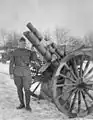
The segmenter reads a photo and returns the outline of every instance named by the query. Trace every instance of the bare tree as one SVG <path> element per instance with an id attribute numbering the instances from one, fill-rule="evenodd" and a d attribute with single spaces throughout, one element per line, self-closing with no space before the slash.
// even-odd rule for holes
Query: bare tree
<path id="1" fill-rule="evenodd" d="M 7 31 L 5 29 L 1 29 L 0 31 L 1 39 L 2 46 L 5 47 L 6 46 L 6 42 L 7 38 L 6 40 L 7 35 Z"/>
<path id="2" fill-rule="evenodd" d="M 83 41 L 84 39 L 84 44 L 87 46 L 93 46 L 93 31 L 88 32 L 86 35 L 85 34 Z"/>
<path id="3" fill-rule="evenodd" d="M 15 32 L 12 32 L 7 35 L 6 47 L 11 49 L 12 48 L 16 48 L 18 44 L 18 41 L 20 38 L 21 37 L 20 34 L 19 34 Z"/>
<path id="4" fill-rule="evenodd" d="M 69 30 L 68 30 L 64 28 L 56 28 L 54 33 L 56 38 L 57 44 L 65 44 L 68 40 L 68 36 Z"/>

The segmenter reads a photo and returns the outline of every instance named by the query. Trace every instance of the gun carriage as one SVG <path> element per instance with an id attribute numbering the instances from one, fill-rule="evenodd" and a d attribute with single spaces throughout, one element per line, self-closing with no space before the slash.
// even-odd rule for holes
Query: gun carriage
<path id="1" fill-rule="evenodd" d="M 29 29 L 30 30 L 23 33 L 24 35 L 32 44 L 40 53 L 44 58 L 46 61 L 46 63 L 39 68 L 40 75 L 38 75 L 36 80 L 39 81 L 39 83 L 36 87 L 33 92 L 33 94 L 40 84 L 40 82 L 44 82 L 45 84 L 48 83 L 49 85 L 47 89 L 47 91 L 49 96 L 55 104 L 56 106 L 61 112 L 70 117 L 76 117 L 78 116 L 83 117 L 93 112 L 93 51 L 92 47 L 88 47 L 82 46 L 81 47 L 76 49 L 76 50 L 66 52 L 66 49 L 63 50 L 65 50 L 64 53 L 57 48 L 56 44 L 52 43 L 51 43 L 49 47 L 45 47 L 41 42 L 43 38 L 42 37 L 39 33 L 36 28 L 35 29 L 31 23 L 28 23 L 27 26 Z"/>

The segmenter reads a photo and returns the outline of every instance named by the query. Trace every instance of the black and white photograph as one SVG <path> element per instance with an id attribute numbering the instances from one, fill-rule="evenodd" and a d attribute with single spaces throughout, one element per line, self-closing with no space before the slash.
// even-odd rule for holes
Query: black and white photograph
<path id="1" fill-rule="evenodd" d="M 0 120 L 93 120 L 93 0 L 0 0 Z"/>

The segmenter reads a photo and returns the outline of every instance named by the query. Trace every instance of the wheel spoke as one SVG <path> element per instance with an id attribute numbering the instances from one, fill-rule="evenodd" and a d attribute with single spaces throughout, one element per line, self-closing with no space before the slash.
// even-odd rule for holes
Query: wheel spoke
<path id="1" fill-rule="evenodd" d="M 78 90 L 73 93 L 75 94 L 70 108 L 69 110 L 71 113 L 74 107 L 74 105 L 76 101 L 77 94 Z"/>
<path id="2" fill-rule="evenodd" d="M 88 60 L 85 66 L 84 70 L 83 75 L 85 74 L 89 66 L 90 62 L 90 60 Z"/>
<path id="3" fill-rule="evenodd" d="M 84 78 L 84 82 L 88 83 L 89 81 L 93 82 L 91 80 L 93 77 L 93 75 L 90 76 L 86 78 Z"/>
<path id="4" fill-rule="evenodd" d="M 79 89 L 78 94 L 78 114 L 80 112 L 81 104 L 81 91 Z"/>
<path id="5" fill-rule="evenodd" d="M 92 101 L 93 99 L 93 98 L 89 92 L 85 89 L 84 90 L 84 91 L 88 96 Z"/>
<path id="6" fill-rule="evenodd" d="M 93 85 L 93 81 L 89 81 L 91 80 L 87 81 L 87 85 Z"/>
<path id="7" fill-rule="evenodd" d="M 82 74 L 82 70 L 83 64 L 84 56 L 85 55 L 81 56 L 80 67 L 80 77 L 84 76 Z"/>
<path id="8" fill-rule="evenodd" d="M 85 91 L 81 91 L 82 97 L 85 104 L 86 108 L 88 111 L 89 113 L 89 109 L 86 99 L 84 92 Z"/>
<path id="9" fill-rule="evenodd" d="M 66 76 L 61 73 L 60 76 L 65 78 L 66 79 L 67 79 L 73 82 L 77 82 L 73 79 L 71 79 L 71 78 Z"/>
<path id="10" fill-rule="evenodd" d="M 72 87 L 67 90 L 66 91 L 66 92 L 70 92 L 75 89 L 76 89 L 76 87 Z"/>
<path id="11" fill-rule="evenodd" d="M 93 91 L 93 84 L 87 84 L 86 88 Z"/>
<path id="12" fill-rule="evenodd" d="M 65 100 L 64 106 L 69 100 L 70 98 L 71 100 L 72 95 L 78 90 L 76 89 L 75 89 L 71 91 L 66 101 Z"/>
<path id="13" fill-rule="evenodd" d="M 74 66 L 72 67 L 74 67 L 74 71 L 77 77 L 78 78 L 79 78 L 79 74 L 77 66 L 76 61 L 77 60 L 73 59 Z"/>
<path id="14" fill-rule="evenodd" d="M 39 82 L 38 84 L 32 92 L 34 93 L 41 83 Z"/>
<path id="15" fill-rule="evenodd" d="M 72 89 L 74 90 L 70 91 L 69 95 L 65 101 L 64 104 L 65 106 L 68 101 L 69 101 L 76 90 L 77 89 Z M 61 95 L 57 97 L 59 98 L 58 99 L 63 96 Z"/>
<path id="16" fill-rule="evenodd" d="M 57 87 L 61 87 L 68 86 L 75 86 L 75 84 L 71 83 L 73 84 L 69 84 L 65 83 L 66 84 L 57 84 Z"/>
<path id="17" fill-rule="evenodd" d="M 93 70 L 93 66 L 84 77 L 86 78 Z"/>
<path id="18" fill-rule="evenodd" d="M 67 64 L 65 65 L 69 71 L 76 80 L 78 80 L 78 79 L 74 73 L 68 65 Z M 75 79 L 74 81 L 76 82 Z"/>

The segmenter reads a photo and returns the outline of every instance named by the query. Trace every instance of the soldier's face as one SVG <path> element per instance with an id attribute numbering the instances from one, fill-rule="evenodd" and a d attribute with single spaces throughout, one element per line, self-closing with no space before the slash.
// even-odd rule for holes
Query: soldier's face
<path id="1" fill-rule="evenodd" d="M 19 43 L 19 47 L 21 48 L 25 48 L 26 46 L 26 42 L 22 41 L 20 42 Z"/>

